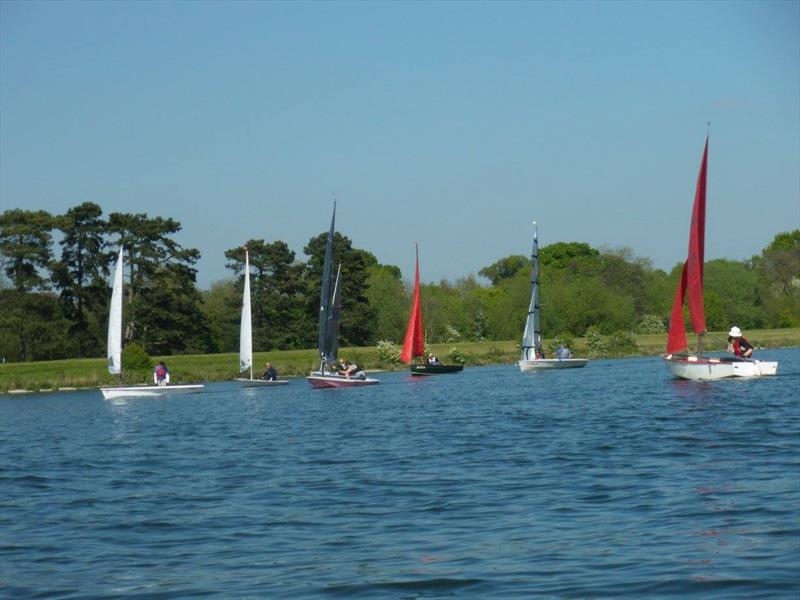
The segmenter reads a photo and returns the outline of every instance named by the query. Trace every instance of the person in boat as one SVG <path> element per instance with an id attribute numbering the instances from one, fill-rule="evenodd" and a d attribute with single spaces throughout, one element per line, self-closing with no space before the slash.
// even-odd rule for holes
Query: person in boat
<path id="1" fill-rule="evenodd" d="M 572 353 L 568 346 L 560 343 L 556 350 L 557 358 L 562 359 L 567 359 L 572 358 Z"/>
<path id="2" fill-rule="evenodd" d="M 352 378 L 365 379 L 366 377 L 365 373 L 362 371 L 356 363 L 343 359 L 337 372 L 339 376 L 340 375 L 345 377 L 349 379 Z"/>
<path id="3" fill-rule="evenodd" d="M 169 371 L 163 360 L 161 361 L 154 368 L 153 376 L 154 384 L 161 386 L 167 386 L 170 382 L 170 376 Z"/>
<path id="4" fill-rule="evenodd" d="M 737 326 L 733 326 L 729 332 L 728 340 L 728 351 L 733 353 L 735 356 L 743 358 L 751 358 L 755 347 L 742 335 L 741 329 Z"/>
<path id="5" fill-rule="evenodd" d="M 438 357 L 433 354 L 434 353 L 429 353 L 427 364 L 431 366 L 441 366 L 442 364 Z"/>
<path id="6" fill-rule="evenodd" d="M 270 381 L 276 381 L 278 375 L 276 370 L 273 365 L 269 361 L 265 365 L 265 372 L 261 375 L 260 379 Z"/>

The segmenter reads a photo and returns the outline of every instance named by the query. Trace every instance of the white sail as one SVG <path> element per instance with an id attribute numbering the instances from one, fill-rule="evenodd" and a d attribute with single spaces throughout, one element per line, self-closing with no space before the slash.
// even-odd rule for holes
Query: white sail
<path id="1" fill-rule="evenodd" d="M 109 316 L 107 345 L 108 367 L 109 374 L 120 374 L 122 370 L 121 359 L 122 337 L 122 312 L 123 258 L 123 249 L 121 246 L 115 270 Z"/>
<path id="2" fill-rule="evenodd" d="M 250 368 L 252 380 L 252 366 L 253 362 L 252 345 L 252 332 L 251 309 L 250 286 L 249 253 L 245 248 L 245 266 L 244 283 L 243 300 L 241 316 L 240 335 L 240 349 L 239 353 L 240 365 L 240 373 Z"/>

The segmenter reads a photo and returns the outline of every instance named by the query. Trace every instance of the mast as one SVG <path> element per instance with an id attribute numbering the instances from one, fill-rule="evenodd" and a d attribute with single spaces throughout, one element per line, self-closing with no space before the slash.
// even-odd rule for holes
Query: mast
<path id="1" fill-rule="evenodd" d="M 418 246 L 415 241 L 415 247 L 416 261 L 412 308 L 407 326 L 400 358 L 401 361 L 410 363 L 414 357 L 424 356 L 424 343 L 423 326 L 421 314 L 421 306 L 419 276 Z"/>
<path id="2" fill-rule="evenodd" d="M 539 289 L 539 270 L 538 247 L 538 228 L 535 221 L 533 221 L 534 229 L 534 234 L 531 258 L 531 297 L 522 344 L 521 360 L 531 360 L 531 350 L 534 350 L 534 358 L 539 358 L 543 356 L 542 349 L 540 322 Z"/>
<path id="3" fill-rule="evenodd" d="M 328 330 L 328 316 L 330 309 L 331 266 L 332 260 L 334 231 L 335 223 L 336 202 L 334 201 L 333 213 L 326 243 L 326 250 L 324 258 L 320 302 L 320 309 L 318 323 L 318 347 L 321 362 L 320 369 L 321 373 L 324 374 L 328 358 L 326 355 L 326 343 L 328 339 L 327 328 Z"/>

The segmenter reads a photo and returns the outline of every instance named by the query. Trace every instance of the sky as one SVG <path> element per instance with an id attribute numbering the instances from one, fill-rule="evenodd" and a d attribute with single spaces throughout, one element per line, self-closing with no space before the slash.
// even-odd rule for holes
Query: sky
<path id="1" fill-rule="evenodd" d="M 541 245 L 578 240 L 599 248 L 627 248 L 667 270 L 685 259 L 692 202 L 705 136 L 710 130 L 706 258 L 745 259 L 759 253 L 779 233 L 800 228 L 800 2 L 44 2 L 0 1 L 0 210 L 20 208 L 60 213 L 89 200 L 105 210 L 175 218 L 183 227 L 176 241 L 203 253 L 197 268 L 200 287 L 234 276 L 225 267 L 224 251 L 251 239 L 284 240 L 302 261 L 307 240 L 327 230 L 334 197 L 337 201 L 337 230 L 385 264 L 398 265 L 407 279 L 413 277 L 414 242 L 419 242 L 421 279 L 430 282 L 467 276 L 510 254 L 529 254 L 535 219 Z"/>

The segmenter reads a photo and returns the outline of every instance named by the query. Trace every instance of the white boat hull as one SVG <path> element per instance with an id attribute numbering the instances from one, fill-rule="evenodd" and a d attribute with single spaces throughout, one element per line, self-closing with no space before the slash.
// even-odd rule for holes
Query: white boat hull
<path id="1" fill-rule="evenodd" d="M 330 388 L 357 387 L 378 384 L 379 380 L 372 378 L 348 378 L 343 376 L 332 374 L 322 374 L 319 372 L 313 372 L 306 378 L 313 387 L 319 389 Z"/>
<path id="2" fill-rule="evenodd" d="M 182 394 L 187 394 L 196 393 L 202 391 L 205 386 L 201 384 L 190 384 L 186 385 L 150 386 L 138 386 L 107 388 L 100 388 L 103 395 L 104 399 L 112 399 L 142 397 L 161 397 Z"/>
<path id="3" fill-rule="evenodd" d="M 777 375 L 778 361 L 765 361 L 741 359 L 736 360 L 712 357 L 682 356 L 668 354 L 662 357 L 672 375 L 677 378 L 692 380 L 717 380 L 732 377 L 739 377 L 750 378 L 773 375 Z"/>
<path id="4" fill-rule="evenodd" d="M 546 359 L 520 360 L 518 364 L 521 372 L 558 369 L 575 368 L 585 367 L 589 359 L 569 358 L 570 359 Z"/>
<path id="5" fill-rule="evenodd" d="M 253 379 L 237 378 L 235 381 L 239 382 L 242 387 L 267 387 L 284 384 L 288 384 L 290 382 L 287 380 L 271 380 Z"/>

